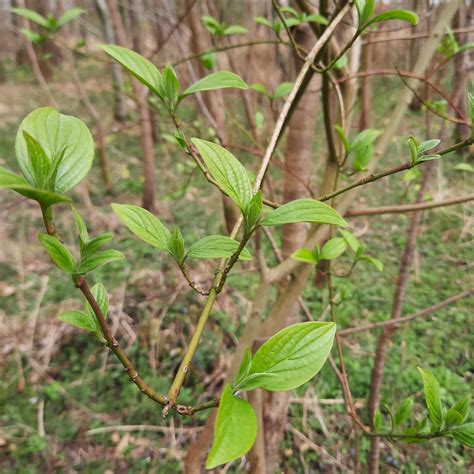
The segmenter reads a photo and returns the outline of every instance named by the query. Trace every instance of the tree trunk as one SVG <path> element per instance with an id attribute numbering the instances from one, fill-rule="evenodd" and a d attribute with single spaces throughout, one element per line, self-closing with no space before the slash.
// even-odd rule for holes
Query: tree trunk
<path id="1" fill-rule="evenodd" d="M 154 186 L 154 154 L 151 121 L 146 95 L 136 80 L 132 78 L 132 84 L 136 103 L 138 110 L 140 126 L 140 140 L 143 158 L 143 168 L 144 186 L 142 202 L 142 206 L 146 209 L 152 212 L 154 208 L 155 187 Z M 127 44 L 123 26 L 117 6 L 117 3 L 112 0 L 106 0 L 114 29 L 117 42 L 120 46 L 126 46 Z"/>

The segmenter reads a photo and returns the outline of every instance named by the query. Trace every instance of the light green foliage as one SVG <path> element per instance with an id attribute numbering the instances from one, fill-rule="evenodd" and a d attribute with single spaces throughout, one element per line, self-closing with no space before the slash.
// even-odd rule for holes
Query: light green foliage
<path id="1" fill-rule="evenodd" d="M 224 22 L 218 22 L 215 18 L 205 15 L 201 17 L 202 23 L 211 35 L 216 36 L 228 36 L 236 34 L 242 34 L 249 33 L 247 29 L 239 25 L 228 25 Z"/>
<path id="2" fill-rule="evenodd" d="M 423 380 L 425 399 L 430 419 L 434 427 L 438 429 L 443 425 L 443 409 L 440 394 L 440 387 L 438 382 L 434 376 L 430 371 L 418 368 Z"/>
<path id="3" fill-rule="evenodd" d="M 267 213 L 262 220 L 261 225 L 266 226 L 274 226 L 300 222 L 310 222 L 314 223 L 338 225 L 343 227 L 347 226 L 346 221 L 332 208 L 326 204 L 312 199 L 299 199 L 283 205 Z"/>
<path id="4" fill-rule="evenodd" d="M 259 376 L 258 386 L 270 391 L 281 391 L 293 389 L 305 383 L 317 374 L 327 359 L 333 343 L 336 327 L 335 323 L 315 322 L 294 324 L 282 330 L 277 333 L 261 346 L 254 356 L 246 376 L 241 378 L 239 386 L 244 386 L 246 379 L 255 374 Z M 260 378 L 261 374 L 265 375 Z"/>
<path id="5" fill-rule="evenodd" d="M 80 328 L 87 331 L 94 332 L 99 341 L 106 343 L 105 342 L 100 325 L 93 310 L 86 300 L 83 311 L 73 310 L 64 313 L 58 318 L 62 321 Z M 107 315 L 109 301 L 107 292 L 105 288 L 101 283 L 97 283 L 91 290 L 91 292 L 97 302 L 102 314 L 105 319 Z"/>
<path id="6" fill-rule="evenodd" d="M 239 242 L 228 237 L 220 235 L 210 235 L 199 240 L 189 247 L 187 256 L 190 258 L 202 259 L 206 259 L 229 258 L 239 249 Z M 252 258 L 249 251 L 244 248 L 239 256 L 239 260 L 251 260 Z"/>
<path id="7" fill-rule="evenodd" d="M 346 241 L 342 238 L 336 237 L 327 241 L 323 246 L 321 250 L 321 254 L 320 258 L 324 260 L 332 260 L 337 258 L 344 253 L 347 247 Z"/>
<path id="8" fill-rule="evenodd" d="M 76 260 L 67 247 L 60 242 L 57 238 L 46 234 L 39 234 L 38 238 L 43 246 L 45 248 L 54 264 L 60 269 L 65 272 L 72 274 L 76 272 L 77 264 Z"/>
<path id="9" fill-rule="evenodd" d="M 374 17 L 373 16 L 375 8 L 375 0 L 356 0 L 355 5 L 358 13 L 359 21 L 358 31 L 360 32 L 372 25 L 376 23 L 392 20 L 395 20 L 407 22 L 415 26 L 418 22 L 418 17 L 415 13 L 405 10 L 398 9 L 396 10 L 390 10 Z"/>
<path id="10" fill-rule="evenodd" d="M 246 401 L 234 396 L 230 385 L 226 385 L 221 396 L 214 431 L 214 438 L 212 447 L 206 462 L 206 468 L 211 469 L 236 459 L 248 452 L 254 443 L 257 433 L 257 419 L 254 411 L 251 405 Z"/>
<path id="11" fill-rule="evenodd" d="M 31 112 L 22 122 L 17 133 L 15 145 L 17 159 L 23 174 L 25 178 L 31 186 L 38 187 L 37 179 L 44 186 L 45 190 L 58 193 L 62 193 L 69 190 L 81 181 L 87 174 L 91 167 L 94 155 L 94 148 L 92 136 L 85 124 L 77 118 L 61 114 L 52 107 L 43 107 Z M 28 143 L 26 137 L 30 137 Z"/>
<path id="12" fill-rule="evenodd" d="M 161 223 L 161 221 L 148 211 L 138 206 L 122 204 L 111 204 L 112 208 L 121 221 L 138 237 L 153 246 L 160 250 L 169 251 L 171 234 L 169 230 Z"/>
<path id="13" fill-rule="evenodd" d="M 197 138 L 193 138 L 190 142 L 197 148 L 213 178 L 215 179 L 221 189 L 239 206 L 241 210 L 245 210 L 253 196 L 252 187 L 247 172 L 243 166 L 234 155 L 221 146 L 211 142 Z"/>
<path id="14" fill-rule="evenodd" d="M 180 100 L 190 95 L 195 93 L 219 89 L 228 88 L 248 89 L 247 85 L 237 74 L 227 71 L 219 71 L 210 74 L 199 80 L 186 89 L 180 96 Z"/>

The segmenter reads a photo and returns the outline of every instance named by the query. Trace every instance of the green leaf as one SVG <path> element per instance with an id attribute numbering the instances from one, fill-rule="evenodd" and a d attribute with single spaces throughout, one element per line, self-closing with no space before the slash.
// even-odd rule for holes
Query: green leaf
<path id="1" fill-rule="evenodd" d="M 451 431 L 452 436 L 459 442 L 471 448 L 474 448 L 474 422 L 471 422 L 460 426 Z"/>
<path id="2" fill-rule="evenodd" d="M 348 153 L 350 152 L 350 144 L 344 132 L 344 131 L 340 125 L 336 124 L 334 127 L 340 139 L 343 144 L 345 152 Z"/>
<path id="3" fill-rule="evenodd" d="M 347 246 L 346 242 L 343 238 L 335 237 L 326 242 L 323 246 L 321 250 L 321 259 L 326 260 L 332 260 L 338 258 L 346 250 Z"/>
<path id="4" fill-rule="evenodd" d="M 78 17 L 86 12 L 84 9 L 80 8 L 72 8 L 68 10 L 58 19 L 57 24 L 57 28 L 59 28 L 63 26 L 67 23 Z"/>
<path id="5" fill-rule="evenodd" d="M 160 96 L 164 101 L 170 111 L 174 111 L 175 108 L 178 101 L 180 86 L 178 79 L 174 70 L 171 65 L 167 65 L 164 69 L 162 75 L 161 81 L 159 82 L 159 86 Z"/>
<path id="6" fill-rule="evenodd" d="M 301 248 L 297 250 L 290 257 L 297 261 L 299 261 L 305 263 L 313 264 L 317 264 L 318 260 L 311 250 L 306 248 Z"/>
<path id="7" fill-rule="evenodd" d="M 71 200 L 69 197 L 59 194 L 47 191 L 37 189 L 29 185 L 29 183 L 22 177 L 0 166 L 0 188 L 5 188 L 10 189 L 30 199 L 36 200 L 41 203 L 46 207 L 61 202 L 70 204 Z"/>
<path id="8" fill-rule="evenodd" d="M 343 229 L 339 229 L 339 231 L 350 248 L 356 253 L 361 246 L 361 245 L 357 239 L 352 232 Z"/>
<path id="9" fill-rule="evenodd" d="M 435 154 L 431 155 L 426 155 L 422 156 L 417 159 L 417 163 L 420 163 L 429 161 L 436 160 L 441 158 L 441 155 Z"/>
<path id="10" fill-rule="evenodd" d="M 25 18 L 33 22 L 46 29 L 50 28 L 49 27 L 49 23 L 47 19 L 43 16 L 35 11 L 27 8 L 12 8 L 11 11 L 16 14 Z"/>
<path id="11" fill-rule="evenodd" d="M 429 416 L 433 426 L 439 429 L 442 425 L 443 421 L 443 412 L 440 394 L 440 387 L 438 382 L 431 372 L 418 367 L 418 369 L 422 377 L 424 388 L 426 405 L 427 405 Z"/>
<path id="12" fill-rule="evenodd" d="M 77 273 L 84 274 L 90 272 L 98 267 L 115 261 L 124 259 L 124 255 L 120 252 L 116 250 L 112 249 L 107 250 L 89 255 L 81 260 Z"/>
<path id="13" fill-rule="evenodd" d="M 112 240 L 114 238 L 114 234 L 110 233 L 105 233 L 87 241 L 83 246 L 81 250 L 81 255 L 82 259 L 88 258 L 97 252 L 99 249 L 101 247 Z"/>
<path id="14" fill-rule="evenodd" d="M 85 177 L 91 168 L 94 155 L 94 146 L 92 136 L 89 130 L 82 121 L 74 117 L 61 114 L 55 109 L 50 107 L 44 107 L 35 110 L 26 116 L 21 123 L 17 133 L 15 145 L 17 159 L 24 176 L 31 185 L 35 185 L 34 171 L 31 166 L 28 152 L 28 148 L 24 133 L 26 132 L 38 142 L 46 155 L 51 161 L 51 178 L 54 183 L 49 190 L 59 193 L 67 191 L 73 187 Z"/>
<path id="15" fill-rule="evenodd" d="M 163 99 L 160 92 L 161 74 L 156 66 L 139 54 L 129 49 L 114 45 L 100 45 L 99 47 L 121 65 L 150 90 Z"/>
<path id="16" fill-rule="evenodd" d="M 411 162 L 413 165 L 417 163 L 418 155 L 418 144 L 416 138 L 412 136 L 411 135 L 408 139 L 408 143 L 410 148 L 411 156 Z"/>
<path id="17" fill-rule="evenodd" d="M 253 196 L 252 187 L 247 172 L 243 166 L 234 155 L 221 146 L 214 143 L 196 138 L 192 138 L 191 141 L 202 157 L 208 169 L 221 188 L 233 201 L 235 201 L 243 212 L 250 202 Z"/>
<path id="18" fill-rule="evenodd" d="M 186 253 L 185 248 L 184 240 L 180 230 L 176 225 L 172 230 L 170 240 L 170 252 L 173 257 L 179 266 L 182 263 Z"/>
<path id="19" fill-rule="evenodd" d="M 294 16 L 298 16 L 298 11 L 292 7 L 288 6 L 283 6 L 285 7 L 281 7 L 280 10 L 281 13 L 289 13 L 289 14 Z"/>
<path id="20" fill-rule="evenodd" d="M 374 413 L 373 422 L 373 427 L 375 432 L 379 432 L 382 426 L 383 421 L 381 413 L 379 409 L 376 409 Z"/>
<path id="21" fill-rule="evenodd" d="M 330 68 L 335 70 L 344 68 L 348 63 L 348 59 L 346 54 L 343 54 Z"/>
<path id="22" fill-rule="evenodd" d="M 362 13 L 360 20 L 360 24 L 364 25 L 367 23 L 374 13 L 375 7 L 375 0 L 366 0 L 365 4 L 363 8 Z"/>
<path id="23" fill-rule="evenodd" d="M 418 155 L 420 155 L 438 146 L 441 141 L 442 140 L 436 139 L 432 139 L 424 142 L 418 145 Z"/>
<path id="24" fill-rule="evenodd" d="M 81 329 L 93 332 L 97 331 L 96 330 L 96 325 L 95 321 L 91 321 L 88 315 L 80 311 L 72 310 L 64 313 L 58 318 L 64 322 L 75 326 Z"/>
<path id="25" fill-rule="evenodd" d="M 203 54 L 201 57 L 201 62 L 205 69 L 210 70 L 212 70 L 215 66 L 217 62 L 217 55 L 214 51 L 209 53 Z"/>
<path id="26" fill-rule="evenodd" d="M 169 231 L 161 222 L 161 221 L 148 211 L 140 207 L 132 205 L 112 204 L 112 208 L 121 221 L 138 237 L 153 246 L 161 250 L 170 251 L 170 241 L 171 235 Z"/>
<path id="27" fill-rule="evenodd" d="M 471 165 L 467 163 L 459 163 L 453 168 L 456 170 L 461 171 L 474 172 L 474 167 Z"/>
<path id="28" fill-rule="evenodd" d="M 264 226 L 274 226 L 292 223 L 303 222 L 313 222 L 323 224 L 331 224 L 346 227 L 347 223 L 333 208 L 319 201 L 311 199 L 298 199 L 283 205 L 267 213 L 261 223 Z"/>
<path id="29" fill-rule="evenodd" d="M 400 404 L 393 418 L 394 422 L 394 427 L 400 426 L 408 420 L 412 412 L 413 404 L 413 398 L 410 397 L 403 400 Z"/>
<path id="30" fill-rule="evenodd" d="M 373 144 L 377 138 L 381 134 L 381 130 L 371 129 L 366 129 L 356 135 L 356 136 L 353 140 L 350 145 L 350 151 L 355 152 L 363 150 L 367 148 L 368 146 Z"/>
<path id="31" fill-rule="evenodd" d="M 43 246 L 45 248 L 54 264 L 63 271 L 67 273 L 74 273 L 76 269 L 76 262 L 74 257 L 68 249 L 55 237 L 51 236 L 47 234 L 39 234 L 38 238 Z"/>
<path id="32" fill-rule="evenodd" d="M 464 423 L 469 415 L 470 409 L 471 396 L 468 394 L 461 399 L 457 402 L 447 411 L 446 418 L 446 423 L 448 426 L 457 425 Z"/>
<path id="33" fill-rule="evenodd" d="M 33 176 L 35 186 L 36 188 L 53 191 L 49 185 L 50 169 L 52 164 L 50 160 L 46 155 L 40 144 L 30 135 L 25 131 L 22 132 L 26 143 L 29 163 L 29 167 Z"/>
<path id="34" fill-rule="evenodd" d="M 102 283 L 96 283 L 91 290 L 91 292 L 99 307 L 104 319 L 106 318 L 108 311 L 108 307 L 109 301 L 107 292 L 105 288 Z M 101 329 L 97 318 L 90 304 L 86 301 L 85 303 L 84 312 L 95 327 L 95 332 L 98 339 L 102 342 L 106 342 Z"/>
<path id="35" fill-rule="evenodd" d="M 240 34 L 244 34 L 248 33 L 248 31 L 245 27 L 238 25 L 231 25 L 227 27 L 226 27 L 223 32 L 224 35 Z"/>
<path id="36" fill-rule="evenodd" d="M 186 89 L 180 96 L 180 100 L 190 95 L 195 93 L 219 89 L 228 88 L 248 89 L 247 85 L 237 74 L 226 71 L 217 71 L 219 72 L 212 73 L 199 80 Z"/>
<path id="37" fill-rule="evenodd" d="M 382 272 L 384 268 L 384 266 L 383 264 L 380 260 L 370 256 L 364 255 L 360 257 L 361 262 L 362 261 L 366 261 L 373 265 L 378 271 Z"/>
<path id="38" fill-rule="evenodd" d="M 217 20 L 210 16 L 205 15 L 201 17 L 201 20 L 203 24 L 209 32 L 213 35 L 219 35 L 223 33 L 223 27 Z"/>
<path id="39" fill-rule="evenodd" d="M 238 250 L 239 242 L 228 237 L 217 235 L 211 235 L 203 238 L 194 243 L 189 249 L 187 255 L 190 258 L 207 259 L 230 258 Z M 244 248 L 239 257 L 239 260 L 251 260 L 252 258 L 250 252 Z"/>
<path id="40" fill-rule="evenodd" d="M 366 24 L 364 26 L 365 28 L 373 24 L 380 22 L 392 20 L 404 21 L 416 26 L 418 22 L 418 17 L 415 13 L 405 10 L 391 10 L 378 15 L 371 20 Z"/>
<path id="41" fill-rule="evenodd" d="M 252 230 L 257 224 L 260 217 L 263 205 L 263 197 L 261 191 L 258 191 L 253 197 L 250 202 L 247 206 L 244 213 L 245 224 L 245 228 L 247 233 L 251 232 Z"/>
<path id="42" fill-rule="evenodd" d="M 249 374 L 260 373 L 275 374 L 275 376 L 263 381 L 260 387 L 270 391 L 281 391 L 290 390 L 300 386 L 316 375 L 324 364 L 330 352 L 335 336 L 336 324 L 327 322 L 306 322 L 290 326 L 278 332 L 259 348 L 254 356 Z"/>
<path id="43" fill-rule="evenodd" d="M 286 97 L 291 91 L 293 87 L 293 83 L 291 82 L 284 82 L 280 84 L 279 84 L 275 90 L 273 96 L 274 99 L 277 99 Z"/>
<path id="44" fill-rule="evenodd" d="M 44 41 L 47 37 L 47 36 L 36 33 L 31 30 L 27 28 L 20 28 L 20 31 L 31 43 L 38 44 Z"/>
<path id="45" fill-rule="evenodd" d="M 210 452 L 206 461 L 206 469 L 212 469 L 218 466 L 234 460 L 248 452 L 251 448 L 255 440 L 257 433 L 257 419 L 254 411 L 251 405 L 246 401 L 236 397 L 232 393 L 231 385 L 226 385 L 220 400 L 214 431 L 214 441 Z"/>
<path id="46" fill-rule="evenodd" d="M 270 21 L 265 18 L 261 16 L 258 16 L 254 18 L 254 21 L 257 23 L 267 27 L 273 29 L 273 25 Z"/>
<path id="47" fill-rule="evenodd" d="M 255 83 L 251 85 L 251 88 L 257 92 L 258 92 L 268 97 L 271 95 L 267 88 L 262 84 L 260 83 Z"/>
<path id="48" fill-rule="evenodd" d="M 321 15 L 317 14 L 312 14 L 307 16 L 306 16 L 305 20 L 308 22 L 310 22 L 324 25 L 328 25 L 329 23 L 327 19 Z"/>
<path id="49" fill-rule="evenodd" d="M 75 219 L 76 227 L 80 241 L 82 247 L 84 245 L 89 241 L 89 237 L 87 228 L 85 223 L 82 217 L 74 206 L 71 205 L 71 210 Z M 82 253 L 82 248 L 81 251 Z"/>
<path id="50" fill-rule="evenodd" d="M 235 377 L 235 381 L 234 386 L 237 387 L 241 381 L 243 381 L 248 374 L 250 370 L 252 359 L 252 354 L 250 348 L 247 346 L 245 350 L 243 358 L 236 375 Z"/>

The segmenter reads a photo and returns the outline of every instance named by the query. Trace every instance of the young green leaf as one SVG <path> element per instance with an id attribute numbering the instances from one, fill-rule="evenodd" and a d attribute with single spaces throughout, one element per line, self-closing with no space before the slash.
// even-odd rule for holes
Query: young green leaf
<path id="1" fill-rule="evenodd" d="M 260 217 L 263 205 L 263 197 L 261 191 L 258 191 L 253 197 L 250 202 L 247 206 L 244 213 L 245 225 L 246 232 L 250 232 L 257 224 Z"/>
<path id="2" fill-rule="evenodd" d="M 100 266 L 110 263 L 114 261 L 120 260 L 124 259 L 124 255 L 120 252 L 116 250 L 112 249 L 107 250 L 89 255 L 85 258 L 81 259 L 80 265 L 77 270 L 77 273 L 84 274 L 92 271 Z"/>
<path id="3" fill-rule="evenodd" d="M 416 138 L 412 136 L 411 135 L 408 139 L 408 143 L 410 148 L 411 156 L 411 162 L 413 166 L 417 163 L 418 155 L 418 144 Z"/>
<path id="4" fill-rule="evenodd" d="M 238 25 L 231 25 L 227 27 L 226 27 L 223 32 L 223 35 L 227 35 L 226 36 L 234 34 L 244 34 L 248 33 L 248 30 L 242 26 Z"/>
<path id="5" fill-rule="evenodd" d="M 50 191 L 62 193 L 72 188 L 86 176 L 91 167 L 94 155 L 94 148 L 92 136 L 89 130 L 83 122 L 74 117 L 61 114 L 52 107 L 44 107 L 35 110 L 26 116 L 21 123 L 17 133 L 15 145 L 17 159 L 24 176 L 31 185 L 35 185 L 35 175 L 30 163 L 27 143 L 23 132 L 26 132 L 38 142 L 46 155 L 53 164 L 51 170 L 54 174 L 54 184 L 50 186 Z"/>
<path id="6" fill-rule="evenodd" d="M 381 413 L 379 409 L 376 409 L 374 413 L 373 422 L 373 427 L 375 432 L 379 432 L 382 426 L 383 421 Z"/>
<path id="7" fill-rule="evenodd" d="M 112 208 L 121 221 L 138 237 L 153 246 L 161 250 L 170 251 L 170 240 L 171 236 L 170 232 L 161 222 L 161 221 L 148 211 L 140 207 L 133 205 L 111 204 Z"/>
<path id="8" fill-rule="evenodd" d="M 355 252 L 362 246 L 352 232 L 343 229 L 339 229 L 339 231 L 350 248 Z"/>
<path id="9" fill-rule="evenodd" d="M 474 167 L 471 165 L 467 163 L 458 163 L 454 168 L 454 169 L 459 171 L 474 172 Z"/>
<path id="10" fill-rule="evenodd" d="M 76 270 L 76 262 L 74 257 L 68 249 L 55 237 L 51 236 L 47 234 L 39 234 L 38 238 L 43 246 L 45 248 L 54 264 L 63 271 L 67 273 L 74 273 Z"/>
<path id="11" fill-rule="evenodd" d="M 97 283 L 92 287 L 91 292 L 95 299 L 104 318 L 106 318 L 108 312 L 108 308 L 109 302 L 108 295 L 106 290 L 102 283 Z M 95 328 L 95 332 L 96 336 L 100 341 L 105 343 L 105 339 L 96 316 L 90 304 L 86 301 L 85 303 L 84 312 L 87 316 Z"/>
<path id="12" fill-rule="evenodd" d="M 420 155 L 436 147 L 440 144 L 441 140 L 437 139 L 433 139 L 423 142 L 418 145 L 418 155 Z"/>
<path id="13" fill-rule="evenodd" d="M 344 147 L 345 152 L 348 153 L 350 152 L 350 144 L 344 132 L 344 131 L 340 125 L 336 124 L 334 127 Z"/>
<path id="14" fill-rule="evenodd" d="M 179 97 L 179 101 L 190 95 L 195 93 L 214 90 L 218 89 L 229 88 L 248 89 L 248 85 L 236 74 L 228 71 L 217 71 L 219 72 L 212 73 L 199 80 L 186 89 Z"/>
<path id="15" fill-rule="evenodd" d="M 236 375 L 235 380 L 234 387 L 237 387 L 241 381 L 243 381 L 248 374 L 250 370 L 252 359 L 252 354 L 250 348 L 247 346 L 245 350 L 243 358 Z"/>
<path id="16" fill-rule="evenodd" d="M 321 250 L 321 259 L 326 260 L 332 260 L 338 258 L 346 250 L 347 246 L 346 242 L 343 238 L 335 237 L 326 242 L 323 246 Z"/>
<path id="17" fill-rule="evenodd" d="M 434 427 L 439 429 L 442 425 L 443 421 L 443 412 L 440 394 L 440 387 L 438 382 L 431 372 L 418 367 L 418 369 L 422 377 L 424 387 L 425 399 L 430 419 Z"/>
<path id="18" fill-rule="evenodd" d="M 47 19 L 43 16 L 35 11 L 27 8 L 12 8 L 11 10 L 12 12 L 29 20 L 46 29 L 50 28 L 49 27 L 49 23 Z"/>
<path id="19" fill-rule="evenodd" d="M 382 272 L 384 268 L 384 266 L 382 262 L 380 260 L 370 256 L 366 255 L 362 255 L 359 259 L 362 261 L 366 261 L 373 265 L 378 271 Z"/>
<path id="20" fill-rule="evenodd" d="M 407 22 L 414 26 L 418 25 L 418 16 L 414 13 L 410 11 L 404 10 L 390 10 L 383 13 L 373 18 L 367 23 L 363 26 L 366 28 L 371 25 L 380 22 L 392 20 L 395 20 Z"/>
<path id="21" fill-rule="evenodd" d="M 71 199 L 66 196 L 48 191 L 37 189 L 29 185 L 29 183 L 22 177 L 0 166 L 0 188 L 10 189 L 26 197 L 37 201 L 47 207 L 60 202 L 66 203 L 70 203 Z"/>
<path id="22" fill-rule="evenodd" d="M 318 14 L 312 14 L 307 16 L 306 15 L 305 20 L 308 22 L 316 23 L 318 24 L 327 25 L 329 24 L 328 20 L 324 17 Z"/>
<path id="23" fill-rule="evenodd" d="M 457 427 L 449 432 L 456 440 L 465 445 L 471 448 L 474 448 L 474 422 L 471 422 Z"/>
<path id="24" fill-rule="evenodd" d="M 333 208 L 321 202 L 311 199 L 299 199 L 283 205 L 267 213 L 261 223 L 264 226 L 274 226 L 292 223 L 303 222 L 313 222 L 323 224 L 331 224 L 346 227 L 347 223 Z"/>
<path id="25" fill-rule="evenodd" d="M 231 153 L 221 146 L 214 143 L 196 138 L 192 138 L 191 141 L 202 157 L 209 171 L 224 192 L 244 211 L 247 206 L 250 202 L 253 196 L 252 187 L 247 172 L 241 163 Z"/>
<path id="26" fill-rule="evenodd" d="M 290 257 L 297 261 L 299 261 L 305 263 L 314 264 L 314 265 L 318 263 L 318 261 L 316 257 L 310 249 L 305 248 L 301 248 L 297 250 Z"/>
<path id="27" fill-rule="evenodd" d="M 180 230 L 176 225 L 172 230 L 170 240 L 170 252 L 173 257 L 178 264 L 181 265 L 186 254 L 184 240 Z"/>
<path id="28" fill-rule="evenodd" d="M 327 322 L 307 322 L 293 325 L 282 330 L 277 333 L 261 346 L 254 356 L 249 375 L 257 373 L 273 374 L 275 376 L 262 381 L 259 387 L 271 391 L 283 391 L 293 389 L 305 383 L 317 374 L 324 364 L 329 354 L 335 337 L 336 324 Z"/>
<path id="29" fill-rule="evenodd" d="M 291 82 L 283 82 L 277 86 L 273 94 L 273 99 L 278 99 L 286 97 L 291 91 L 293 87 L 293 83 Z"/>
<path id="30" fill-rule="evenodd" d="M 215 66 L 217 62 L 217 55 L 214 51 L 209 53 L 203 54 L 200 59 L 201 59 L 201 63 L 204 67 L 204 68 L 208 70 L 212 70 Z"/>
<path id="31" fill-rule="evenodd" d="M 394 427 L 400 426 L 408 420 L 412 412 L 413 404 L 413 398 L 410 397 L 403 400 L 400 404 L 395 414 L 393 419 L 394 423 Z"/>
<path id="32" fill-rule="evenodd" d="M 371 129 L 366 129 L 356 135 L 356 136 L 350 145 L 350 151 L 355 152 L 365 150 L 368 146 L 373 144 L 377 138 L 381 134 L 381 130 Z"/>
<path id="33" fill-rule="evenodd" d="M 211 235 L 203 238 L 194 243 L 189 249 L 187 254 L 187 258 L 208 259 L 229 258 L 238 250 L 239 242 L 228 237 L 217 235 Z M 252 258 L 250 252 L 244 248 L 239 256 L 239 260 L 251 260 Z"/>
<path id="34" fill-rule="evenodd" d="M 31 183 L 37 188 L 51 191 L 55 191 L 49 187 L 49 178 L 51 165 L 51 161 L 46 154 L 38 141 L 33 138 L 30 134 L 23 130 L 23 136 L 26 143 L 29 168 L 33 177 L 34 183 Z"/>
<path id="35" fill-rule="evenodd" d="M 469 415 L 470 409 L 471 396 L 468 394 L 457 402 L 447 411 L 446 416 L 446 423 L 448 426 L 459 425 L 465 422 Z"/>
<path id="36" fill-rule="evenodd" d="M 266 96 L 269 97 L 271 96 L 270 92 L 268 90 L 263 84 L 259 83 L 255 83 L 251 85 L 251 88 L 257 92 Z"/>
<path id="37" fill-rule="evenodd" d="M 89 316 L 83 312 L 75 310 L 71 310 L 64 313 L 58 319 L 64 322 L 75 326 L 81 329 L 93 332 L 97 331 L 96 330 L 96 323 L 90 320 Z"/>
<path id="38" fill-rule="evenodd" d="M 212 469 L 218 466 L 234 460 L 248 452 L 251 448 L 255 440 L 257 433 L 257 419 L 254 411 L 251 405 L 246 401 L 234 396 L 230 385 L 226 385 L 220 400 L 214 430 L 214 441 L 210 452 L 206 461 L 206 469 Z"/>
<path id="39" fill-rule="evenodd" d="M 86 259 L 95 254 L 99 249 L 101 247 L 112 240 L 114 238 L 114 234 L 110 233 L 105 233 L 87 241 L 83 246 L 81 250 L 81 255 L 82 259 Z"/>
<path id="40" fill-rule="evenodd" d="M 35 44 L 39 44 L 47 39 L 47 36 L 36 33 L 31 30 L 27 28 L 20 28 L 20 32 L 32 43 Z"/>
<path id="41" fill-rule="evenodd" d="M 363 8 L 362 13 L 360 20 L 360 24 L 365 25 L 373 15 L 375 8 L 375 0 L 366 0 L 365 4 Z"/>
<path id="42" fill-rule="evenodd" d="M 57 28 L 61 28 L 63 26 L 67 23 L 78 17 L 86 12 L 84 9 L 80 8 L 72 8 L 68 10 L 58 19 L 57 24 Z"/>
<path id="43" fill-rule="evenodd" d="M 81 245 L 81 254 L 82 252 L 82 247 L 89 242 L 89 237 L 87 228 L 85 223 L 82 217 L 74 206 L 71 205 L 71 210 L 75 219 L 76 227 Z"/>
<path id="44" fill-rule="evenodd" d="M 174 111 L 175 108 L 178 101 L 180 86 L 179 82 L 173 67 L 171 65 L 167 65 L 164 69 L 162 75 L 161 80 L 158 87 L 160 94 L 159 94 L 162 98 L 170 111 Z"/>
<path id="45" fill-rule="evenodd" d="M 161 75 L 157 67 L 144 57 L 129 49 L 114 45 L 100 45 L 99 47 L 127 70 L 144 85 L 158 96 L 163 99 L 160 91 Z"/>

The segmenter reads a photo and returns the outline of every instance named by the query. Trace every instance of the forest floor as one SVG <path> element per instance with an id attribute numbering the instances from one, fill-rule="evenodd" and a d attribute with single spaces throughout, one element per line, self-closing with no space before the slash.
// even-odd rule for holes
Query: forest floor
<path id="1" fill-rule="evenodd" d="M 162 418 L 160 408 L 140 394 L 128 380 L 111 354 L 90 335 L 58 321 L 60 313 L 83 304 L 72 283 L 52 265 L 36 240 L 42 224 L 38 206 L 11 192 L 0 192 L 0 471 L 5 472 L 180 472 L 188 441 L 196 436 L 209 413 L 200 413 L 193 418 Z M 97 161 L 87 180 L 73 196 L 93 235 L 107 230 L 116 233 L 115 247 L 125 253 L 126 259 L 94 272 L 93 281 L 102 281 L 111 295 L 109 321 L 144 379 L 160 392 L 166 392 L 203 300 L 190 289 L 167 257 L 133 238 L 111 213 L 110 202 L 139 204 L 142 184 L 136 125 L 106 137 L 114 190 L 112 197 L 104 194 Z M 416 366 L 432 369 L 443 388 L 442 397 L 450 404 L 473 387 L 472 297 L 404 326 L 396 334 L 389 352 L 382 398 L 390 407 L 408 396 L 415 395 L 415 411 L 423 412 L 422 386 Z M 344 412 L 341 387 L 330 368 L 326 365 L 317 377 L 294 392 L 282 451 L 284 472 L 333 472 L 353 459 L 354 438 L 350 421 Z M 467 204 L 424 212 L 403 314 L 411 314 L 472 286 L 473 248 L 469 228 L 473 225 Z M 384 271 L 380 274 L 373 266 L 357 266 L 352 277 L 335 280 L 340 329 L 388 319 L 409 217 L 405 215 L 390 214 L 385 216 L 350 218 L 351 228 L 371 255 L 383 261 Z M 182 402 L 206 399 L 219 391 L 237 340 L 242 331 L 257 282 L 254 261 L 238 265 L 216 306 L 182 393 Z M 216 193 L 201 176 L 188 180 L 193 167 L 175 146 L 160 138 L 156 147 L 157 214 L 168 223 L 178 223 L 188 243 L 199 237 L 220 231 L 221 213 Z M 384 443 L 382 461 L 385 472 L 415 472 L 466 473 L 474 469 L 473 453 L 450 438 L 421 444 Z M 18 171 L 14 155 L 14 138 L 22 117 L 42 103 L 39 91 L 25 71 L 10 72 L 10 83 L 0 85 L 0 165 Z M 344 339 L 345 358 L 354 398 L 363 418 L 377 331 L 367 331 Z M 420 178 L 394 176 L 366 187 L 358 201 L 360 208 L 412 202 Z M 432 198 L 458 196 L 472 188 L 472 175 L 454 168 L 466 158 L 451 153 L 439 163 L 429 191 Z M 423 112 L 411 112 L 381 165 L 388 168 L 407 160 L 406 137 L 411 134 L 424 138 L 425 124 Z M 89 121 L 74 89 L 57 76 L 52 89 L 64 111 Z M 101 110 L 108 110 L 108 84 L 100 85 L 99 72 L 86 62 L 80 74 L 91 78 L 83 82 Z M 326 292 L 309 283 L 302 297 L 315 320 L 328 319 Z M 374 93 L 374 113 L 382 123 L 390 104 L 391 93 L 401 86 L 395 79 L 374 83 L 383 93 Z M 72 242 L 72 221 L 59 211 L 56 218 L 67 239 Z M 212 263 L 196 265 L 195 275 L 212 275 Z M 350 264 L 349 256 L 340 258 L 334 268 L 342 274 Z M 160 118 L 157 124 L 158 135 L 171 132 L 171 126 Z M 361 461 L 365 463 L 369 440 L 360 438 Z M 108 112 L 103 121 L 106 129 L 114 128 Z M 185 119 L 193 120 L 192 108 L 184 111 Z M 273 167 L 272 175 L 277 181 L 282 171 Z M 238 462 L 228 472 L 241 472 Z M 132 113 L 128 122 L 137 123 Z M 243 159 L 252 165 L 250 155 Z"/>

